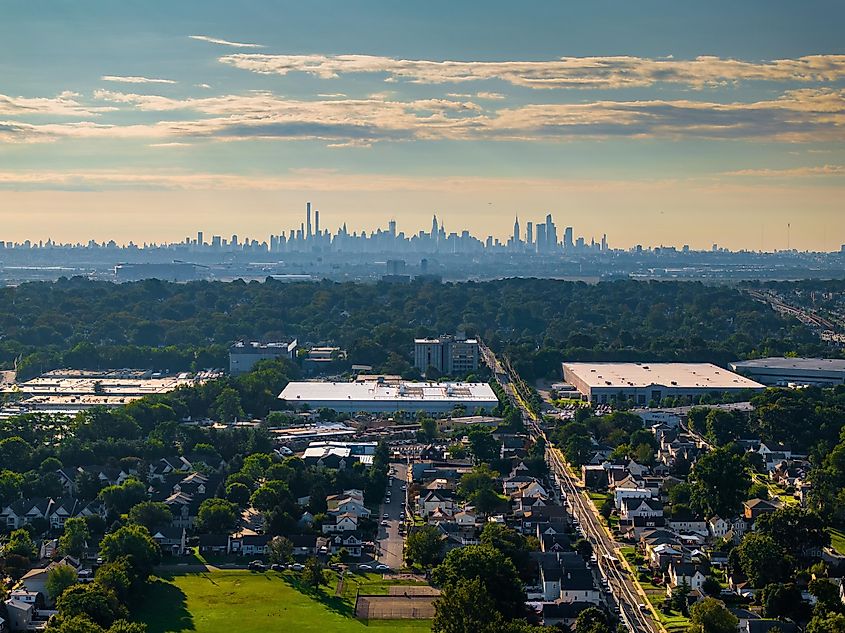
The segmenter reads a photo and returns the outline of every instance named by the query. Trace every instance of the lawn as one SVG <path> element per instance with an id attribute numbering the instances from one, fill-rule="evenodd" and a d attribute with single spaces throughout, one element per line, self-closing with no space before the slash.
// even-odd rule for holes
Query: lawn
<path id="1" fill-rule="evenodd" d="M 831 546 L 835 551 L 841 555 L 845 555 L 845 535 L 842 531 L 830 528 L 829 531 L 831 538 Z"/>
<path id="2" fill-rule="evenodd" d="M 133 618 L 147 624 L 149 633 L 175 633 L 186 631 L 201 633 L 255 633 L 276 631 L 334 633 L 363 632 L 370 630 L 404 633 L 417 633 L 430 630 L 431 621 L 372 621 L 368 623 L 357 620 L 353 615 L 355 598 L 358 588 L 363 593 L 387 593 L 389 584 L 377 575 L 349 575 L 340 594 L 336 596 L 337 578 L 333 573 L 331 585 L 316 593 L 300 586 L 296 573 L 260 573 L 237 570 L 206 573 L 173 574 L 152 582 L 142 602 L 133 611 Z"/>

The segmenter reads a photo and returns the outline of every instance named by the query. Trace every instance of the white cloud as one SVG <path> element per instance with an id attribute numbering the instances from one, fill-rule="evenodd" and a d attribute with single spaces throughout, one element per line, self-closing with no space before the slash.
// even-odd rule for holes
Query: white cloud
<path id="1" fill-rule="evenodd" d="M 475 97 L 479 99 L 490 100 L 503 100 L 506 98 L 504 94 L 493 92 L 487 92 L 481 91 L 476 93 Z"/>
<path id="2" fill-rule="evenodd" d="M 158 78 L 149 78 L 141 76 L 126 76 L 104 75 L 100 80 L 111 82 L 139 84 L 176 84 L 177 82 L 173 80 Z"/>
<path id="3" fill-rule="evenodd" d="M 203 35 L 190 35 L 189 38 L 214 44 L 240 48 L 263 48 L 263 45 L 252 43 L 243 43 L 226 40 Z"/>
<path id="4" fill-rule="evenodd" d="M 45 115 L 78 117 L 89 116 L 98 116 L 105 112 L 117 110 L 118 108 L 110 106 L 101 106 L 93 107 L 84 105 L 79 102 L 77 93 L 66 91 L 54 97 L 16 97 L 0 94 L 0 115 L 22 116 L 33 115 Z"/>
<path id="5" fill-rule="evenodd" d="M 681 84 L 699 88 L 731 84 L 742 81 L 834 82 L 845 78 L 845 55 L 814 55 L 797 58 L 755 62 L 708 56 L 701 56 L 691 60 L 664 58 L 657 59 L 628 56 L 588 57 L 566 57 L 544 61 L 502 61 L 498 62 L 407 60 L 380 56 L 358 55 L 284 55 L 241 53 L 222 56 L 220 62 L 257 73 L 285 75 L 291 72 L 303 72 L 325 79 L 337 78 L 342 74 L 375 73 L 386 74 L 389 81 L 403 79 L 413 83 L 433 84 L 491 80 L 501 80 L 515 85 L 537 89 L 568 88 L 617 88 L 650 86 L 658 83 Z"/>

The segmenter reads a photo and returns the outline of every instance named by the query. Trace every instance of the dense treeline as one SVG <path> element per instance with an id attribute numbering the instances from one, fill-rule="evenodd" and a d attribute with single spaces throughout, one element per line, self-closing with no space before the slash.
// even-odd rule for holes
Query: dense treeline
<path id="1" fill-rule="evenodd" d="M 507 352 L 525 379 L 558 375 L 560 360 L 673 360 L 727 362 L 739 357 L 789 353 L 822 354 L 826 352 L 813 334 L 794 320 L 783 317 L 736 290 L 697 283 L 616 281 L 593 285 L 552 280 L 514 279 L 481 283 L 439 284 L 417 282 L 409 285 L 337 283 L 223 282 L 166 283 L 154 280 L 118 285 L 76 278 L 0 289 L 0 362 L 10 369 L 17 357 L 19 373 L 25 377 L 53 367 L 151 367 L 176 371 L 226 365 L 226 345 L 239 338 L 270 340 L 296 336 L 300 341 L 333 342 L 349 350 L 351 360 L 396 373 L 410 372 L 411 338 L 462 330 L 482 337 L 495 349 Z"/>

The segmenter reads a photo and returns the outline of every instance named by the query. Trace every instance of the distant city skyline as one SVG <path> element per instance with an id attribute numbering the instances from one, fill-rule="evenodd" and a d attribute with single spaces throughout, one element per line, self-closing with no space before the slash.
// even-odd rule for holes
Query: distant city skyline
<path id="1" fill-rule="evenodd" d="M 293 223 L 304 200 L 319 201 L 325 228 L 370 229 L 396 219 L 407 233 L 425 229 L 435 212 L 453 227 L 507 240 L 516 215 L 535 218 L 550 213 L 588 238 L 606 235 L 615 246 L 688 244 L 701 250 L 716 242 L 734 250 L 838 250 L 845 238 L 845 83 L 844 3 L 822 0 L 799 4 L 776 0 L 691 5 L 660 0 L 645 7 L 612 0 L 601 7 L 534 2 L 444 3 L 386 5 L 377 2 L 280 5 L 256 0 L 236 7 L 222 0 L 150 1 L 142 4 L 15 3 L 4 9 L 0 38 L 0 240 L 164 242 L 195 232 L 268 236 Z"/>

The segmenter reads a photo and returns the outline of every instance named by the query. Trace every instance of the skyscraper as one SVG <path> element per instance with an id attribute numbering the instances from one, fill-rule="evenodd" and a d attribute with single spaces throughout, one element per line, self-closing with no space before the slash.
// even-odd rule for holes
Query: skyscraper
<path id="1" fill-rule="evenodd" d="M 570 252 L 572 251 L 574 246 L 573 237 L 573 228 L 570 226 L 565 228 L 564 239 L 564 250 Z"/>
<path id="2" fill-rule="evenodd" d="M 518 218 L 518 214 L 515 219 L 513 230 L 513 245 L 516 246 L 520 243 L 520 227 Z"/>
<path id="3" fill-rule="evenodd" d="M 310 239 L 312 234 L 311 213 L 311 203 L 307 201 L 306 210 L 306 231 L 305 235 L 306 239 Z"/>
<path id="4" fill-rule="evenodd" d="M 319 210 L 315 210 L 314 215 L 315 213 L 315 235 L 319 236 L 320 234 L 320 219 Z"/>
<path id="5" fill-rule="evenodd" d="M 526 243 L 529 245 L 533 245 L 534 241 L 533 236 L 533 222 L 529 221 L 526 228 Z"/>
<path id="6" fill-rule="evenodd" d="M 202 246 L 204 242 L 203 233 L 202 231 L 198 231 L 197 234 L 197 246 Z"/>
<path id="7" fill-rule="evenodd" d="M 433 217 L 431 235 L 432 239 L 436 239 L 438 234 L 438 223 L 436 215 L 436 213 Z"/>

